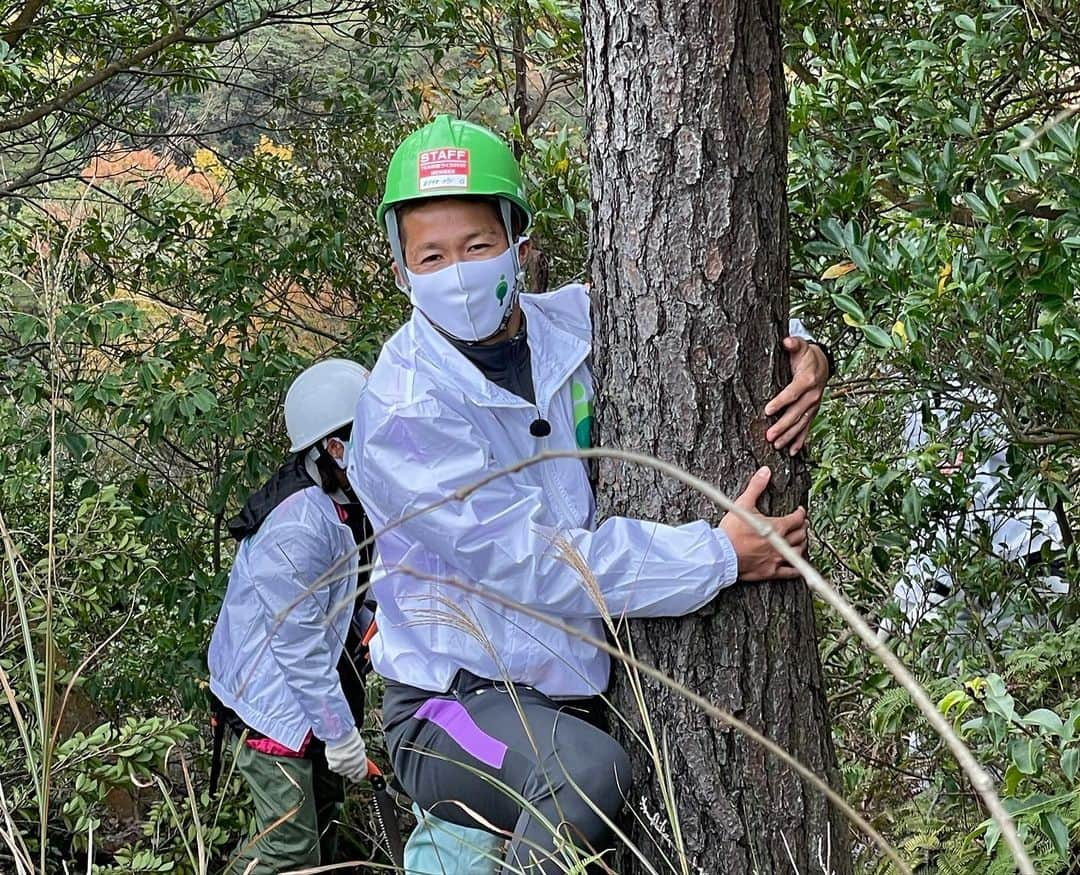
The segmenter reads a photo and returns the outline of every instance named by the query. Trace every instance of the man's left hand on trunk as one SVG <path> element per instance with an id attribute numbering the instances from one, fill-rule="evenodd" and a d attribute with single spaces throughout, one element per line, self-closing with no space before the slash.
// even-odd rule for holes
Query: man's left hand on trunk
<path id="1" fill-rule="evenodd" d="M 777 415 L 778 419 L 766 430 L 766 439 L 777 450 L 788 449 L 790 455 L 795 455 L 804 445 L 814 417 L 821 403 L 825 385 L 829 377 L 829 366 L 827 357 L 821 348 L 801 338 L 791 336 L 784 339 L 783 344 L 788 353 L 792 374 L 792 381 L 766 405 L 764 413 L 770 416 Z"/>

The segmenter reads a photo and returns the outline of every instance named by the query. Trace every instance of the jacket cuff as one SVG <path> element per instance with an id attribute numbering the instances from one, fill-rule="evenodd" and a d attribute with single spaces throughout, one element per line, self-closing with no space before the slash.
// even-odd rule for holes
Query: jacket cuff
<path id="1" fill-rule="evenodd" d="M 807 341 L 810 345 L 818 347 L 822 351 L 826 358 L 828 367 L 828 378 L 831 379 L 836 373 L 836 363 L 835 358 L 830 348 L 820 341 L 811 339 Z"/>
<path id="2" fill-rule="evenodd" d="M 331 745 L 339 742 L 351 735 L 358 727 L 350 709 L 342 693 L 340 702 L 325 701 L 317 718 L 311 720 L 313 733 L 318 739 L 326 744 Z"/>
<path id="3" fill-rule="evenodd" d="M 815 338 L 809 331 L 800 318 L 791 317 L 788 323 L 788 335 L 800 338 L 809 342 L 815 342 Z"/>
<path id="4" fill-rule="evenodd" d="M 719 555 L 717 564 L 720 578 L 719 583 L 720 588 L 728 587 L 736 582 L 738 575 L 738 558 L 730 540 L 724 531 L 718 527 L 713 529 L 715 536 Z"/>

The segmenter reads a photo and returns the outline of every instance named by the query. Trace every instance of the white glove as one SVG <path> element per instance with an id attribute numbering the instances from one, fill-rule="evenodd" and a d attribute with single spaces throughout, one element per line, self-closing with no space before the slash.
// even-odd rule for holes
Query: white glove
<path id="1" fill-rule="evenodd" d="M 334 772 L 356 783 L 362 781 L 367 777 L 368 769 L 365 744 L 357 728 L 353 727 L 353 731 L 337 742 L 326 744 L 325 751 L 328 767 Z"/>

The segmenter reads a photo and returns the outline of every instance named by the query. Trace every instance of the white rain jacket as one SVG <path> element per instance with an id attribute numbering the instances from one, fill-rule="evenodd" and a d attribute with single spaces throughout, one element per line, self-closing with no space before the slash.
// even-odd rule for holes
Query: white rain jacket
<path id="1" fill-rule="evenodd" d="M 984 534 L 989 536 L 991 554 L 1006 562 L 1020 562 L 1049 544 L 1052 551 L 1064 551 L 1060 525 L 1054 511 L 1032 494 L 1018 495 L 1010 500 L 1004 498 L 1008 461 L 1007 429 L 993 410 L 1000 406 L 997 399 L 982 390 L 953 384 L 949 387 L 952 397 L 931 406 L 931 412 L 939 427 L 945 430 L 958 428 L 961 423 L 966 431 L 976 434 L 996 450 L 975 468 L 974 476 L 966 485 L 967 506 L 938 525 L 934 542 L 941 548 L 952 543 L 961 531 L 970 537 L 972 546 L 979 544 Z M 912 543 L 904 574 L 894 587 L 894 595 L 911 626 L 923 619 L 938 617 L 938 607 L 957 594 L 952 571 L 921 551 L 918 544 Z M 921 399 L 917 399 L 908 412 L 902 438 L 910 451 L 921 450 L 931 442 L 931 435 L 923 424 Z M 1067 583 L 1055 574 L 1048 574 L 1039 582 L 1043 593 L 1061 595 L 1068 591 Z M 994 629 L 1001 632 L 1008 626 L 999 621 L 1000 613 L 995 610 Z M 929 487 L 928 477 L 918 476 L 914 481 L 924 490 Z M 973 407 L 966 420 L 962 420 L 964 401 L 969 401 Z"/>
<path id="2" fill-rule="evenodd" d="M 209 648 L 210 686 L 214 694 L 252 728 L 292 750 L 299 749 L 309 730 L 325 743 L 340 740 L 356 725 L 341 687 L 337 668 L 347 635 L 357 583 L 358 558 L 352 531 L 339 517 L 333 500 L 316 485 L 290 495 L 270 513 L 257 532 L 241 540 Z"/>
<path id="3" fill-rule="evenodd" d="M 371 644 L 374 668 L 385 677 L 432 691 L 446 691 L 459 668 L 490 679 L 507 678 L 555 697 L 592 696 L 607 687 L 610 660 L 605 653 L 569 634 L 486 597 L 465 592 L 446 581 L 455 578 L 542 611 L 598 639 L 604 636 L 598 597 L 615 616 L 677 616 L 697 610 L 737 577 L 737 559 L 726 534 L 702 521 L 677 527 L 627 518 L 611 518 L 594 528 L 594 499 L 585 464 L 577 458 L 549 460 L 495 480 L 462 499 L 452 499 L 377 536 L 380 565 L 373 576 L 380 631 Z M 572 285 L 544 295 L 524 295 L 536 406 L 490 382 L 417 312 L 385 345 L 356 411 L 348 475 L 377 533 L 390 523 L 443 500 L 494 472 L 550 449 L 572 449 L 587 438 L 593 386 L 588 365 L 591 334 L 588 293 L 584 286 Z M 593 592 L 564 554 L 570 547 L 588 567 L 599 593 Z M 540 416 L 551 424 L 548 438 L 533 437 L 529 427 Z"/>

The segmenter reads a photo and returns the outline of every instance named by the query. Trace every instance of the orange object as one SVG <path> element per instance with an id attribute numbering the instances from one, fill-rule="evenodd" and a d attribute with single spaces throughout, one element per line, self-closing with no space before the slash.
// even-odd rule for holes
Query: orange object
<path id="1" fill-rule="evenodd" d="M 362 639 L 362 646 L 368 646 L 378 630 L 377 623 L 373 620 L 371 624 L 365 632 Z"/>

